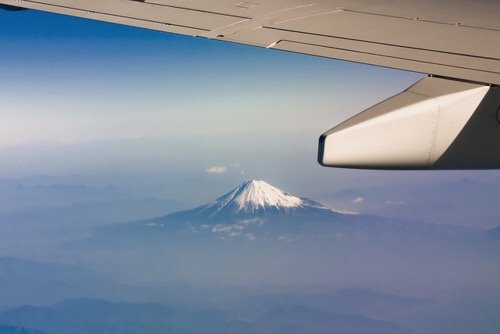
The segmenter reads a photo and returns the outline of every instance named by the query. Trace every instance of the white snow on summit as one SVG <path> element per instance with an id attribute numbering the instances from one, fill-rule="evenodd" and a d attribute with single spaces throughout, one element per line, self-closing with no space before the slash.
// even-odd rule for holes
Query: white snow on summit
<path id="1" fill-rule="evenodd" d="M 271 206 L 287 208 L 293 208 L 301 206 L 304 203 L 302 199 L 284 192 L 279 189 L 274 187 L 263 181 L 259 180 L 253 180 L 246 183 L 244 188 L 239 192 L 237 192 L 232 200 L 238 205 L 238 210 L 243 211 L 254 211 L 259 208 L 263 208 Z"/>
<path id="2" fill-rule="evenodd" d="M 258 180 L 251 180 L 244 183 L 203 208 L 201 211 L 209 210 L 214 214 L 225 209 L 232 208 L 233 212 L 254 212 L 260 209 L 272 208 L 283 209 L 291 209 L 305 207 L 326 208 L 315 202 L 292 195 L 272 186 L 264 181 Z"/>

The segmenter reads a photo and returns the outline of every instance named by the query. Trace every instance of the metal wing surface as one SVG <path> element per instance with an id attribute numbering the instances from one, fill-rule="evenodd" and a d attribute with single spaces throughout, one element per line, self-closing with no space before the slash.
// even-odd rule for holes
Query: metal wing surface
<path id="1" fill-rule="evenodd" d="M 490 0 L 444 0 L 440 1 L 422 0 L 318 0 L 314 1 L 302 0 L 148 0 L 144 1 L 122 0 L 102 0 L 98 1 L 82 0 L 44 0 L 40 1 L 20 0 L 0 0 L 5 5 L 28 8 L 175 33 L 230 41 L 275 49 L 377 65 L 490 84 L 500 84 L 500 1 Z"/>

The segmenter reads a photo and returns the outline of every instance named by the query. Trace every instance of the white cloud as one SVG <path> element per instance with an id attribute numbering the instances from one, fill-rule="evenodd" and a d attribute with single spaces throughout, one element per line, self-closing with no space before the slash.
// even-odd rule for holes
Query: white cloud
<path id="1" fill-rule="evenodd" d="M 214 166 L 206 169 L 206 172 L 212 174 L 222 174 L 226 173 L 227 169 L 227 167 L 225 166 Z"/>
<path id="2" fill-rule="evenodd" d="M 354 203 L 361 203 L 365 200 L 364 199 L 363 197 L 358 197 L 354 199 L 351 201 Z"/>
<path id="3" fill-rule="evenodd" d="M 293 241 L 293 238 L 289 236 L 285 235 L 282 235 L 277 238 L 277 239 L 281 241 L 284 241 L 289 242 Z"/>
<path id="4" fill-rule="evenodd" d="M 250 233 L 246 233 L 245 236 L 246 239 L 250 240 L 254 240 L 257 238 L 253 235 L 255 234 Z"/>
<path id="5" fill-rule="evenodd" d="M 390 205 L 396 206 L 403 205 L 404 203 L 404 201 L 393 200 L 389 200 L 385 202 L 385 204 Z"/>
<path id="6" fill-rule="evenodd" d="M 249 218 L 251 219 L 246 219 L 238 220 L 236 225 L 241 226 L 256 225 L 261 226 L 267 221 L 261 218 Z"/>
<path id="7" fill-rule="evenodd" d="M 252 226 L 260 226 L 264 224 L 265 220 L 258 218 L 254 218 L 252 219 L 240 220 L 235 224 L 217 224 L 211 227 L 211 231 L 214 233 L 219 233 L 231 238 L 239 237 L 243 237 L 249 240 L 255 240 L 256 238 L 254 234 L 244 230 Z M 207 228 L 203 226 L 210 227 L 207 225 L 202 225 L 203 230 Z"/>
<path id="8" fill-rule="evenodd" d="M 241 166 L 242 165 L 238 162 L 234 162 L 229 165 L 225 166 L 213 166 L 206 169 L 206 172 L 212 174 L 223 174 L 231 172 L 240 174 L 244 174 L 244 170 L 240 170 Z"/>

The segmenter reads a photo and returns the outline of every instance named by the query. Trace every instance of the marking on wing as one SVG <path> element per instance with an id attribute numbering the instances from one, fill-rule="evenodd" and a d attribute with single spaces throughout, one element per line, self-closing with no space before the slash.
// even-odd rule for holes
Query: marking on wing
<path id="1" fill-rule="evenodd" d="M 437 67 L 444 67 L 455 70 L 462 70 L 467 71 L 467 74 L 461 74 L 465 77 L 469 76 L 475 81 L 487 83 L 492 82 L 498 82 L 500 74 L 499 72 L 478 70 L 477 68 L 470 68 L 463 66 L 456 66 L 438 62 L 424 61 L 387 55 L 349 49 L 345 49 L 305 43 L 286 40 L 282 40 L 277 42 L 274 48 L 279 50 L 295 52 L 306 54 L 313 54 L 328 58 L 340 59 L 362 63 L 366 63 L 368 62 L 353 55 L 379 57 L 381 59 L 374 59 L 372 58 L 370 63 L 375 63 L 378 65 L 393 68 L 402 68 L 403 66 L 400 67 L 395 63 L 390 64 L 389 59 L 405 62 L 412 62 L 417 65 L 410 70 L 418 72 L 425 73 L 426 71 L 422 69 L 419 69 L 418 64 L 422 65 L 423 64 L 436 66 L 436 72 L 441 72 Z M 475 75 L 473 75 L 478 72 L 491 75 L 484 80 Z M 340 54 L 339 52 L 343 52 L 351 54 L 350 56 Z M 314 50 L 308 49 L 306 48 L 311 46 Z M 338 52 L 334 54 L 329 54 L 328 52 Z M 429 73 L 433 73 L 433 71 L 427 71 Z M 405 68 L 409 67 L 407 64 Z"/>
<path id="2" fill-rule="evenodd" d="M 453 55 L 457 56 L 470 57 L 481 59 L 489 60 L 500 61 L 500 58 L 490 57 L 478 55 L 473 55 L 461 53 L 445 51 L 415 47 L 386 43 L 367 40 L 364 40 L 346 37 L 328 35 L 311 33 L 306 33 L 304 32 L 285 29 L 268 26 L 264 26 L 261 28 L 266 29 L 273 30 L 291 33 L 305 35 L 329 38 L 350 41 L 364 43 L 369 43 L 375 45 L 387 46 L 404 49 L 413 50 L 426 51 L 434 53 L 440 53 L 448 55 Z M 317 45 L 319 46 L 330 47 L 325 45 Z M 498 73 L 497 71 L 492 73 Z M 307 42 L 303 44 L 308 44 Z"/>

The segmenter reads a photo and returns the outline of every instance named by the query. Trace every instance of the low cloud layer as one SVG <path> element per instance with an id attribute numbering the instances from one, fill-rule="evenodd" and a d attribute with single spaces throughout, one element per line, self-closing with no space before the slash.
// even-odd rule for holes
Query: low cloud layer
<path id="1" fill-rule="evenodd" d="M 351 202 L 356 203 L 362 203 L 364 200 L 364 198 L 362 197 L 357 197 Z"/>
<path id="2" fill-rule="evenodd" d="M 240 170 L 241 165 L 239 162 L 235 162 L 227 166 L 214 166 L 208 167 L 205 171 L 210 174 L 224 174 L 230 172 L 238 173 L 240 174 L 244 174 L 244 171 Z"/>
<path id="3" fill-rule="evenodd" d="M 206 169 L 206 172 L 210 174 L 223 174 L 227 172 L 227 167 L 225 166 L 214 166 Z"/>

